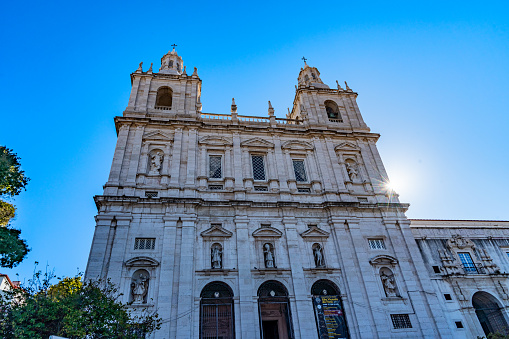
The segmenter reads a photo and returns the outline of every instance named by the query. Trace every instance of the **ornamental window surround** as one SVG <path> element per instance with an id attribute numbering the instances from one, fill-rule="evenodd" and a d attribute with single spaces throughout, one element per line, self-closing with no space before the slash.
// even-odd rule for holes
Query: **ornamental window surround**
<path id="1" fill-rule="evenodd" d="M 222 168 L 222 155 L 209 155 L 209 178 L 212 179 L 222 179 L 223 175 Z"/>
<path id="2" fill-rule="evenodd" d="M 306 182 L 308 181 L 304 160 L 302 159 L 292 159 L 293 167 L 296 181 L 300 183 Z"/>
<path id="3" fill-rule="evenodd" d="M 262 155 L 251 155 L 252 168 L 253 178 L 256 181 L 266 181 L 265 159 L 266 158 Z"/>

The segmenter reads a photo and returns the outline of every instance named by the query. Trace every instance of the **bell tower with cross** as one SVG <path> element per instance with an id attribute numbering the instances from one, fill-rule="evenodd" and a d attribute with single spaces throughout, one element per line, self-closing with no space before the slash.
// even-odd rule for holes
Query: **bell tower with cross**
<path id="1" fill-rule="evenodd" d="M 341 129 L 366 132 L 369 130 L 362 117 L 356 102 L 357 94 L 350 89 L 345 83 L 346 88 L 342 88 L 337 81 L 337 89 L 332 89 L 321 80 L 320 73 L 316 67 L 308 66 L 306 57 L 303 57 L 304 65 L 298 76 L 298 86 L 296 86 L 296 93 L 292 109 L 288 117 L 292 119 L 298 119 L 311 126 L 326 126 L 331 129 Z"/>

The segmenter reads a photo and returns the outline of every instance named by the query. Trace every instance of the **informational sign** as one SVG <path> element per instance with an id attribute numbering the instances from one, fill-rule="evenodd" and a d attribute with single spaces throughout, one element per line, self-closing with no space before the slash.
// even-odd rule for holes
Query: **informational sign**
<path id="1" fill-rule="evenodd" d="M 325 295 L 323 296 L 313 296 L 313 302 L 319 335 L 319 339 L 332 339 L 349 338 L 344 313 L 341 306 L 341 302 L 339 296 L 331 295 L 332 296 Z"/>

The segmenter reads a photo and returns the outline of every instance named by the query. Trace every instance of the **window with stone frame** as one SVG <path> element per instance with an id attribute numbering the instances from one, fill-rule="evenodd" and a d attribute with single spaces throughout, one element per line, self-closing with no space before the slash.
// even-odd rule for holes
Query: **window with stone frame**
<path id="1" fill-rule="evenodd" d="M 385 244 L 383 239 L 368 239 L 368 242 L 370 249 L 379 250 L 385 250 L 386 248 Z"/>
<path id="2" fill-rule="evenodd" d="M 209 155 L 209 178 L 215 179 L 219 179 L 222 178 L 222 156 L 220 155 Z"/>
<path id="3" fill-rule="evenodd" d="M 135 238 L 135 242 L 134 247 L 135 250 L 153 250 L 155 247 L 155 238 Z"/>
<path id="4" fill-rule="evenodd" d="M 390 314 L 393 325 L 393 328 L 396 329 L 412 328 L 412 326 L 409 315 L 407 314 Z"/>
<path id="5" fill-rule="evenodd" d="M 466 273 L 474 274 L 478 273 L 477 267 L 473 261 L 471 256 L 469 252 L 458 252 L 457 254 L 461 261 L 463 266 Z"/>
<path id="6" fill-rule="evenodd" d="M 307 182 L 307 176 L 305 167 L 304 160 L 300 159 L 294 159 L 292 160 L 296 181 L 299 182 Z"/>
<path id="7" fill-rule="evenodd" d="M 156 105 L 154 106 L 161 107 L 165 107 L 166 109 L 171 108 L 172 104 L 172 89 L 169 87 L 165 86 L 158 88 L 156 99 Z"/>
<path id="8" fill-rule="evenodd" d="M 266 180 L 264 156 L 260 155 L 252 155 L 251 157 L 252 161 L 253 179 L 256 180 L 260 181 L 264 181 Z"/>

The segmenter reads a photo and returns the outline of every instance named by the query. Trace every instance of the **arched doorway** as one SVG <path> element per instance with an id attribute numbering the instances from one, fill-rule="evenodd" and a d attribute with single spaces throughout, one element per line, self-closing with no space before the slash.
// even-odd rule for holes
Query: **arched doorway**
<path id="1" fill-rule="evenodd" d="M 311 289 L 315 319 L 317 327 L 319 339 L 340 338 L 349 338 L 348 329 L 339 290 L 335 284 L 328 280 L 318 280 L 313 285 Z"/>
<path id="2" fill-rule="evenodd" d="M 204 287 L 200 295 L 201 299 L 200 304 L 200 339 L 234 339 L 234 323 L 233 300 L 233 292 L 229 286 L 222 282 L 211 282 Z"/>
<path id="3" fill-rule="evenodd" d="M 472 303 L 480 323 L 486 335 L 492 333 L 509 334 L 509 330 L 508 325 L 505 319 L 498 302 L 497 299 L 487 292 L 476 292 L 472 298 Z"/>
<path id="4" fill-rule="evenodd" d="M 261 337 L 263 339 L 294 339 L 291 316 L 288 294 L 288 292 L 284 285 L 276 281 L 266 281 L 258 288 L 258 300 L 260 321 Z"/>

